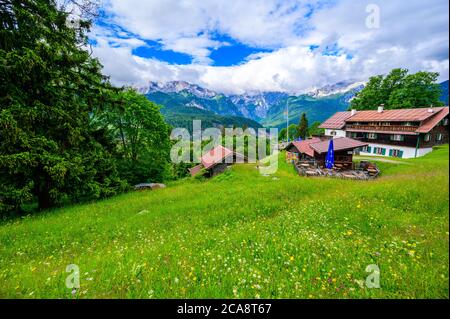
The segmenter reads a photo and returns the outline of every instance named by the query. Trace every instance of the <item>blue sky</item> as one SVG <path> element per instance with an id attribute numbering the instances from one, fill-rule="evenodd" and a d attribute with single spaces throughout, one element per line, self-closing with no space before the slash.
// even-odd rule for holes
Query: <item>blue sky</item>
<path id="1" fill-rule="evenodd" d="M 239 93 L 262 90 L 301 92 L 345 80 L 364 81 L 373 75 L 385 73 L 396 67 L 408 68 L 412 72 L 423 70 L 441 73 L 440 81 L 448 78 L 448 0 L 377 1 L 374 7 L 374 1 L 328 0 L 248 0 L 244 1 L 212 0 L 207 1 L 149 0 L 104 0 L 101 12 L 90 35 L 90 39 L 95 54 L 104 66 L 104 70 L 116 85 L 144 86 L 150 81 L 186 80 L 223 93 Z"/>

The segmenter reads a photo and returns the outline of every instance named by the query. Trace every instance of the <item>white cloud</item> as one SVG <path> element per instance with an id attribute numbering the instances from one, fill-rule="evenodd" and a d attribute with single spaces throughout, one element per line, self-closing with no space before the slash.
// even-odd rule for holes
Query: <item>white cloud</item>
<path id="1" fill-rule="evenodd" d="M 177 1 L 107 0 L 107 11 L 113 15 L 112 20 L 124 29 L 137 35 L 142 39 L 157 41 L 166 49 L 191 55 L 194 63 L 187 65 L 172 65 L 158 60 L 141 58 L 131 54 L 133 49 L 146 43 L 138 39 L 121 39 L 119 34 L 96 27 L 92 35 L 98 43 L 94 50 L 114 83 L 121 85 L 126 84 L 143 85 L 150 80 L 158 81 L 181 80 L 197 83 L 211 89 L 228 93 L 240 93 L 244 91 L 267 90 L 302 91 L 347 79 L 366 80 L 369 76 L 388 72 L 391 68 L 402 67 L 407 68 L 414 72 L 420 70 L 441 72 L 441 80 L 447 79 L 449 67 L 448 48 L 448 0 L 376 1 L 380 8 L 380 29 L 368 29 L 365 23 L 367 17 L 366 6 L 374 1 L 358 1 L 342 0 L 335 4 L 322 5 L 315 1 L 259 1 L 255 0 L 239 1 L 216 0 L 212 1 Z M 242 43 L 255 47 L 272 48 L 274 52 L 253 54 L 238 66 L 220 67 L 211 66 L 210 54 L 213 49 L 229 44 L 212 38 L 215 33 L 224 34 Z M 339 56 L 323 55 L 322 51 L 326 48 L 339 49 Z M 304 16 L 312 7 L 314 11 L 310 17 Z M 315 44 L 320 47 L 312 51 L 308 47 Z"/>

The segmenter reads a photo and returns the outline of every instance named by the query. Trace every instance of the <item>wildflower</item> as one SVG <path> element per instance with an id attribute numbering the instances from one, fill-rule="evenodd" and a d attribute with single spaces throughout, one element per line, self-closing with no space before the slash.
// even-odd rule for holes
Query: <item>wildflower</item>
<path id="1" fill-rule="evenodd" d="M 289 260 L 292 262 L 293 260 L 294 262 L 294 256 L 290 256 Z"/>

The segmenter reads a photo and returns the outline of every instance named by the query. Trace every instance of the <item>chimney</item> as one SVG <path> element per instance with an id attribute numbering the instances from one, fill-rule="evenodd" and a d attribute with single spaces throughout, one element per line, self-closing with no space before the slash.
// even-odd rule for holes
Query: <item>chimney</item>
<path id="1" fill-rule="evenodd" d="M 384 110 L 384 104 L 380 104 L 380 106 L 378 108 L 378 113 L 382 113 Z"/>
<path id="2" fill-rule="evenodd" d="M 354 109 L 352 109 L 351 112 L 351 116 L 353 116 L 358 112 Z"/>

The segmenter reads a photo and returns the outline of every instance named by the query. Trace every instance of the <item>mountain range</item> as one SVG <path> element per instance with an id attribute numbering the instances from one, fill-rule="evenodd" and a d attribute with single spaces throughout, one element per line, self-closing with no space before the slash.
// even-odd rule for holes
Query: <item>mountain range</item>
<path id="1" fill-rule="evenodd" d="M 251 92 L 239 95 L 228 95 L 210 90 L 184 81 L 158 82 L 151 82 L 145 87 L 137 89 L 150 100 L 162 106 L 161 111 L 167 122 L 174 127 L 184 127 L 191 129 L 193 119 L 202 120 L 202 127 L 228 127 L 234 125 L 238 127 L 246 126 L 255 128 L 262 127 L 276 127 L 280 128 L 286 126 L 286 108 L 289 107 L 289 123 L 298 123 L 301 114 L 305 112 L 310 123 L 317 121 L 324 121 L 336 112 L 346 110 L 355 94 L 364 88 L 365 83 L 348 80 L 296 95 L 280 92 Z M 441 99 L 448 105 L 448 80 L 440 84 L 443 92 Z"/>

